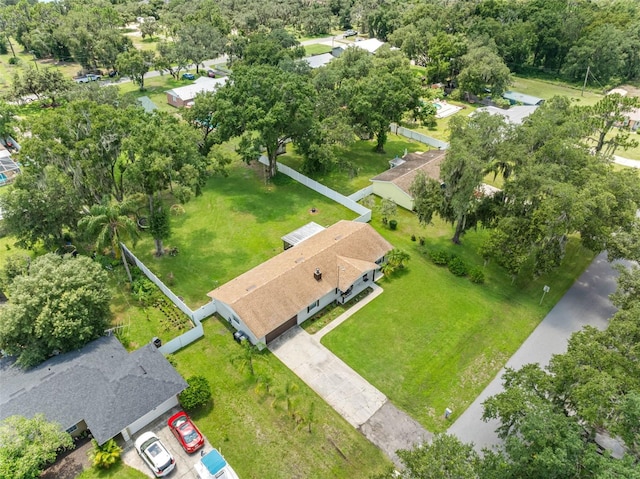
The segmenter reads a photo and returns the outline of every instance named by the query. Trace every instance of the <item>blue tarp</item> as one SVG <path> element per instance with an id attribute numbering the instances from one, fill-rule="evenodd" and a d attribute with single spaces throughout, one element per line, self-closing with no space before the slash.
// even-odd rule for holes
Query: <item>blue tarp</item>
<path id="1" fill-rule="evenodd" d="M 226 461 L 215 448 L 213 450 L 204 456 L 201 460 L 203 464 L 212 475 L 214 475 L 226 466 Z"/>

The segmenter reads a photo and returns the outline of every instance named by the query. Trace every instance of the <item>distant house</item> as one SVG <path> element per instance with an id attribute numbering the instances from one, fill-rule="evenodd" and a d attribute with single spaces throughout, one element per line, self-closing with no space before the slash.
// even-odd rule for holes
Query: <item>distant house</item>
<path id="1" fill-rule="evenodd" d="M 336 58 L 331 52 L 322 54 L 305 57 L 302 60 L 306 61 L 312 69 L 318 68 L 326 65 Z"/>
<path id="2" fill-rule="evenodd" d="M 100 445 L 119 434 L 125 440 L 168 410 L 178 405 L 177 395 L 187 387 L 187 383 L 153 344 L 149 344 L 129 354 L 116 337 L 111 336 L 97 339 L 79 350 L 53 357 L 35 368 L 24 370 L 15 366 L 9 358 L 0 359 L 0 373 L 2 384 L 0 391 L 0 420 L 13 415 L 31 417 L 42 412 L 48 420 L 57 422 L 72 435 L 77 435 L 88 429 Z"/>
<path id="3" fill-rule="evenodd" d="M 342 303 L 363 290 L 380 276 L 379 269 L 386 255 L 393 247 L 368 224 L 349 221 L 341 221 L 314 234 L 265 262 L 207 294 L 216 302 L 217 310 L 234 328 L 244 331 L 253 343 L 269 343 L 291 328 L 301 323 L 334 301 Z"/>
<path id="4" fill-rule="evenodd" d="M 501 97 L 509 101 L 512 106 L 518 104 L 534 106 L 535 105 L 539 106 L 543 104 L 545 100 L 534 96 L 528 95 L 522 93 L 511 91 L 506 91 Z"/>
<path id="5" fill-rule="evenodd" d="M 632 110 L 625 114 L 625 120 L 623 125 L 633 131 L 637 131 L 640 127 L 640 109 L 634 107 Z"/>
<path id="6" fill-rule="evenodd" d="M 193 101 L 198 93 L 209 92 L 215 91 L 227 82 L 227 77 L 220 78 L 198 77 L 193 84 L 192 84 L 166 91 L 167 98 L 167 102 L 174 107 L 189 107 L 193 105 Z"/>
<path id="7" fill-rule="evenodd" d="M 414 201 L 410 191 L 411 184 L 419 171 L 425 172 L 426 176 L 439 181 L 440 175 L 440 164 L 444 160 L 446 152 L 439 150 L 432 150 L 422 153 L 410 153 L 406 154 L 401 158 L 396 158 L 390 161 L 390 169 L 376 176 L 370 180 L 373 184 L 373 193 L 379 197 L 389 199 L 398 205 L 408 210 L 413 211 Z"/>
<path id="8" fill-rule="evenodd" d="M 21 172 L 20 166 L 12 158 L 10 149 L 14 149 L 19 152 L 19 147 L 12 138 L 10 138 L 0 140 L 0 186 L 8 184 L 14 181 L 15 179 Z"/>
<path id="9" fill-rule="evenodd" d="M 469 117 L 479 112 L 486 112 L 492 115 L 499 115 L 504 117 L 505 121 L 516 126 L 522 124 L 524 120 L 536 110 L 539 107 L 535 105 L 517 105 L 506 109 L 499 108 L 491 106 L 483 107 L 479 108 L 470 114 Z"/>
<path id="10" fill-rule="evenodd" d="M 356 41 L 348 45 L 348 47 L 356 47 L 367 51 L 372 54 L 375 54 L 377 50 L 386 43 L 374 38 L 369 39 Z"/>

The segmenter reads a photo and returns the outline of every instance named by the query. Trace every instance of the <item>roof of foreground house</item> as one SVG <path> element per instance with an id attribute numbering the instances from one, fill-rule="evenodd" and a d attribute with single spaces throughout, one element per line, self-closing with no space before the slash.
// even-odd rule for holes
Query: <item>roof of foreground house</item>
<path id="1" fill-rule="evenodd" d="M 374 182 L 389 182 L 394 184 L 408 195 L 412 196 L 409 190 L 414 179 L 419 171 L 423 171 L 427 177 L 439 180 L 440 176 L 440 165 L 446 156 L 446 151 L 442 150 L 431 150 L 423 153 L 408 153 L 401 158 L 405 161 L 397 166 L 389 169 L 371 179 Z"/>
<path id="2" fill-rule="evenodd" d="M 227 77 L 218 78 L 200 77 L 192 84 L 176 88 L 166 91 L 166 93 L 185 101 L 193 100 L 197 94 L 206 92 L 215 91 L 222 86 L 228 81 Z"/>
<path id="3" fill-rule="evenodd" d="M 79 350 L 53 357 L 35 368 L 24 370 L 14 365 L 10 357 L 0 360 L 0 374 L 2 386 L 0 390 L 0 420 L 13 415 L 32 417 L 38 413 L 43 413 L 49 421 L 59 422 L 65 430 L 84 420 L 96 440 L 101 444 L 118 434 L 123 429 L 187 387 L 187 383 L 152 343 L 129 354 L 116 337 L 100 337 Z"/>
<path id="4" fill-rule="evenodd" d="M 394 248 L 368 224 L 343 220 L 316 234 L 214 290 L 207 295 L 231 306 L 257 338 L 261 338 L 314 302 L 337 287 L 343 292 L 366 272 L 377 268 L 376 261 Z M 314 272 L 318 269 L 322 275 L 319 281 L 315 279 Z"/>

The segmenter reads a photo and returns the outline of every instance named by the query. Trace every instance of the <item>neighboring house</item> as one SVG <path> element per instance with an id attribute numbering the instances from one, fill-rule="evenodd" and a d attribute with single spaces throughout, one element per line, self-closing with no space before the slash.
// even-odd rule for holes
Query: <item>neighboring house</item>
<path id="1" fill-rule="evenodd" d="M 535 105 L 539 106 L 543 104 L 545 100 L 544 99 L 521 93 L 512 91 L 506 91 L 501 97 L 509 101 L 512 106 L 518 104 L 534 106 Z"/>
<path id="2" fill-rule="evenodd" d="M 640 127 L 640 109 L 634 107 L 632 110 L 625 114 L 625 120 L 623 126 L 627 127 L 632 131 L 637 131 Z"/>
<path id="3" fill-rule="evenodd" d="M 472 116 L 478 112 L 486 112 L 492 115 L 499 115 L 503 116 L 506 122 L 515 125 L 519 125 L 523 123 L 525 119 L 535 111 L 539 107 L 536 105 L 519 105 L 504 109 L 491 106 L 478 108 L 468 116 Z"/>
<path id="4" fill-rule="evenodd" d="M 154 113 L 152 112 L 158 109 L 158 108 L 156 104 L 147 96 L 143 96 L 137 98 L 138 103 L 143 107 L 146 113 Z"/>
<path id="5" fill-rule="evenodd" d="M 227 77 L 220 78 L 200 77 L 192 84 L 166 91 L 167 98 L 167 102 L 174 107 L 189 107 L 193 105 L 193 102 L 197 94 L 205 92 L 215 91 L 227 82 Z"/>
<path id="6" fill-rule="evenodd" d="M 390 169 L 376 176 L 370 180 L 373 184 L 373 194 L 383 198 L 389 199 L 398 205 L 410 211 L 413 211 L 414 201 L 410 192 L 410 188 L 416 176 L 420 170 L 425 173 L 427 177 L 432 178 L 439 181 L 440 175 L 440 165 L 445 157 L 445 151 L 439 150 L 431 150 L 423 153 L 410 153 L 406 154 L 401 158 L 396 158 L 390 161 Z"/>
<path id="7" fill-rule="evenodd" d="M 178 405 L 177 395 L 188 385 L 157 348 L 151 343 L 129 354 L 115 336 L 99 338 L 79 350 L 53 357 L 35 368 L 24 370 L 13 365 L 9 358 L 0 359 L 0 372 L 2 386 L 0 390 L 0 420 L 13 415 L 32 417 L 38 413 L 44 413 L 47 420 L 57 422 L 74 436 L 88 429 L 100 445 L 120 434 L 124 440 L 129 440 L 131 436 L 168 410 Z"/>
<path id="8" fill-rule="evenodd" d="M 262 264 L 208 293 L 216 303 L 217 310 L 233 327 L 246 333 L 253 344 L 262 343 L 268 344 L 286 331 L 309 318 L 334 301 L 342 303 L 363 290 L 380 276 L 379 269 L 386 255 L 393 247 L 368 224 L 343 220 L 307 238 Z"/>
<path id="9" fill-rule="evenodd" d="M 305 57 L 302 60 L 307 62 L 312 69 L 318 68 L 326 65 L 336 58 L 331 52 L 322 54 Z"/>
<path id="10" fill-rule="evenodd" d="M 375 54 L 377 50 L 386 43 L 375 38 L 371 38 L 366 40 L 358 40 L 348 45 L 347 48 L 352 47 L 356 47 L 367 51 L 372 54 Z"/>

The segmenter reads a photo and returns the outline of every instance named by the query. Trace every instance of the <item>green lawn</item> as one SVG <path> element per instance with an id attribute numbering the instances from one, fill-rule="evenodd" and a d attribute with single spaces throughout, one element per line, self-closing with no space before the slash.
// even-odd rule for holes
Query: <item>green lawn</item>
<path id="1" fill-rule="evenodd" d="M 369 179 L 389 168 L 389 161 L 396 156 L 403 156 L 405 149 L 409 152 L 424 151 L 430 149 L 427 145 L 408 139 L 402 136 L 389 133 L 388 140 L 385 146 L 385 153 L 377 153 L 374 149 L 375 141 L 357 141 L 348 148 L 335 148 L 336 154 L 342 163 L 350 164 L 326 173 L 321 173 L 309 175 L 315 180 L 345 195 L 349 195 L 372 184 Z M 295 152 L 293 148 L 289 148 L 287 154 L 278 158 L 280 162 L 300 171 L 302 164 L 302 157 Z"/>
<path id="2" fill-rule="evenodd" d="M 159 110 L 170 112 L 178 112 L 179 110 L 167 103 L 166 91 L 175 88 L 184 86 L 193 83 L 193 81 L 187 80 L 175 80 L 170 74 L 166 74 L 157 77 L 145 78 L 145 90 L 140 91 L 139 86 L 132 82 L 123 83 L 119 85 L 120 92 L 126 97 L 131 97 L 136 99 L 142 96 L 147 96 L 155 103 Z M 195 73 L 195 69 L 191 72 Z"/>
<path id="3" fill-rule="evenodd" d="M 172 235 L 165 243 L 167 247 L 179 247 L 179 256 L 156 258 L 153 254 L 153 242 L 149 236 L 145 236 L 134 249 L 135 254 L 165 282 L 171 272 L 174 277 L 173 291 L 184 298 L 192 308 L 208 302 L 207 292 L 276 255 L 282 251 L 282 236 L 312 221 L 324 226 L 330 225 L 341 219 L 354 219 L 356 214 L 323 196 L 281 174 L 266 185 L 262 177 L 262 168 L 255 165 L 248 166 L 236 159 L 229 170 L 229 176 L 210 178 L 201 196 L 184 205 L 185 214 L 171 217 Z M 316 213 L 310 212 L 315 207 Z"/>
<path id="4" fill-rule="evenodd" d="M 304 47 L 306 52 L 307 57 L 308 56 L 317 55 L 331 52 L 332 51 L 332 47 L 327 45 L 317 44 L 313 44 Z"/>
<path id="5" fill-rule="evenodd" d="M 411 235 L 427 237 L 425 248 L 445 249 L 454 252 L 470 266 L 484 264 L 476 251 L 487 232 L 481 230 L 468 232 L 463 238 L 463 246 L 454 246 L 450 241 L 452 228 L 440 222 L 425 229 L 420 227 L 412 213 L 400 210 L 398 231 L 390 231 L 374 217 L 372 225 L 395 246 L 411 254 L 407 270 L 379 283 L 386 291 L 324 338 L 323 343 L 386 395 L 399 407 L 432 431 L 443 431 L 448 427 L 441 415 L 446 406 L 461 414 L 484 388 L 591 261 L 594 254 L 571 242 L 562 270 L 531 282 L 511 284 L 510 277 L 494 265 L 485 266 L 486 284 L 475 285 L 467 279 L 455 277 L 445 268 L 434 266 L 424 255 L 418 242 L 411 242 Z M 544 284 L 552 288 L 540 307 L 539 303 Z"/>
<path id="6" fill-rule="evenodd" d="M 555 82 L 529 78 L 523 78 L 513 75 L 513 84 L 508 88 L 511 90 L 545 99 L 549 99 L 555 96 L 566 96 L 578 104 L 585 105 L 592 105 L 598 102 L 604 95 L 586 89 L 582 95 L 581 89 L 565 83 Z"/>
<path id="7" fill-rule="evenodd" d="M 146 479 L 149 477 L 139 470 L 138 470 L 125 465 L 122 461 L 107 470 L 92 468 L 85 470 L 76 477 L 76 479 L 106 479 L 110 478 L 125 479 Z"/>
<path id="8" fill-rule="evenodd" d="M 19 63 L 16 65 L 9 64 L 9 60 L 12 56 L 10 49 L 8 54 L 0 54 L 0 94 L 7 94 L 11 90 L 12 78 L 16 72 L 21 72 L 27 65 L 34 66 L 34 58 L 30 53 L 22 51 L 20 46 L 12 39 L 16 55 L 19 59 Z M 73 78 L 82 67 L 78 63 L 68 62 L 57 62 L 51 59 L 36 60 L 38 69 L 53 67 L 61 71 L 67 78 Z"/>
<path id="9" fill-rule="evenodd" d="M 262 379 L 258 382 L 249 376 L 248 370 L 242 373 L 242 363 L 235 360 L 242 355 L 242 347 L 232 340 L 231 331 L 226 323 L 212 317 L 204 321 L 205 337 L 176 353 L 177 369 L 186 378 L 196 374 L 205 376 L 212 386 L 214 405 L 212 409 L 191 414 L 195 421 L 214 447 L 221 449 L 226 458 L 242 478 L 260 477 L 264 479 L 295 478 L 367 478 L 383 469 L 388 463 L 381 451 L 361 435 L 267 350 L 255 362 L 256 375 Z M 298 425 L 290 416 L 288 411 L 295 412 L 304 418 Z M 314 410 L 310 433 L 307 422 L 311 406 Z M 285 397 L 289 398 L 292 407 L 287 409 Z M 265 390 L 265 384 L 269 384 L 270 393 Z"/>

